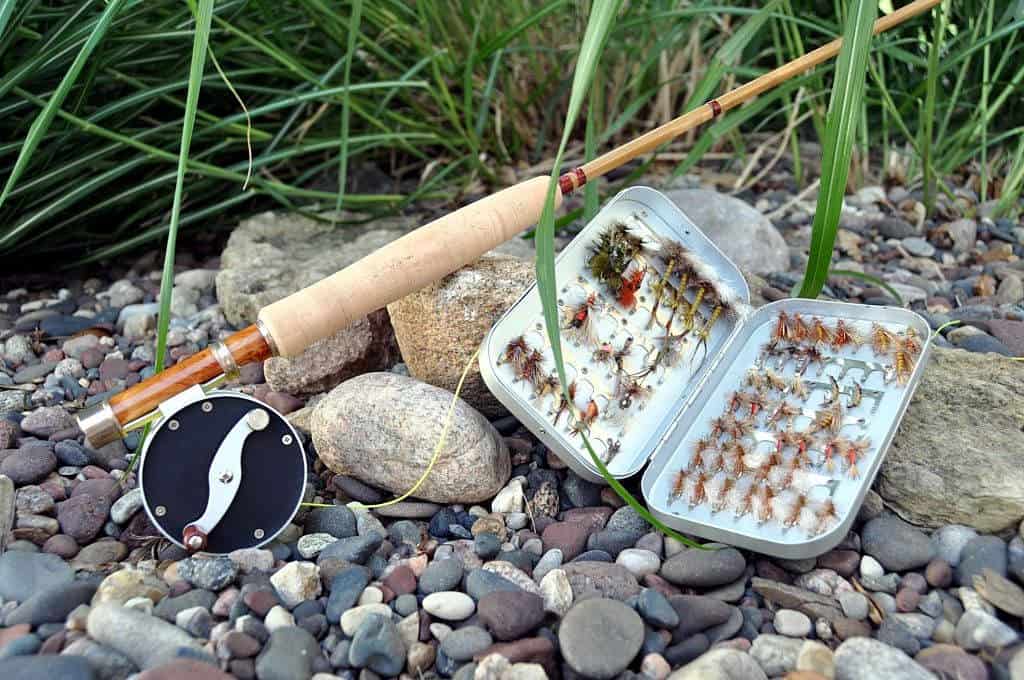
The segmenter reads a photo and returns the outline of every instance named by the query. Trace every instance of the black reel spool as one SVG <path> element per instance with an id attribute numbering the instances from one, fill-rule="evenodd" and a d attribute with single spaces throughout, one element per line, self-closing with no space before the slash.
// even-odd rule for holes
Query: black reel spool
<path id="1" fill-rule="evenodd" d="M 247 395 L 224 391 L 205 392 L 197 385 L 159 406 L 163 416 L 151 432 L 143 448 L 139 477 L 145 508 L 150 520 L 167 539 L 191 552 L 227 553 L 237 549 L 258 547 L 270 541 L 292 520 L 303 498 L 307 471 L 305 452 L 297 432 L 280 413 Z"/>

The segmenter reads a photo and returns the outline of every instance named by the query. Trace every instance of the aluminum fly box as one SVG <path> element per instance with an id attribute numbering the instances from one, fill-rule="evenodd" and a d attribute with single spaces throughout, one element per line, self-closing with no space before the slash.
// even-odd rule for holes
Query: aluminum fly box
<path id="1" fill-rule="evenodd" d="M 747 285 L 739 269 L 664 195 L 647 187 L 634 187 L 619 193 L 556 258 L 562 348 L 570 399 L 565 398 L 554 367 L 535 285 L 493 325 L 480 353 L 480 370 L 491 392 L 527 427 L 583 479 L 604 482 L 583 443 L 584 433 L 614 478 L 632 477 L 646 467 L 640 485 L 650 510 L 667 525 L 686 533 L 786 558 L 808 557 L 828 551 L 844 538 L 889 446 L 927 360 L 929 329 L 924 319 L 906 309 L 790 298 L 752 309 Z"/>

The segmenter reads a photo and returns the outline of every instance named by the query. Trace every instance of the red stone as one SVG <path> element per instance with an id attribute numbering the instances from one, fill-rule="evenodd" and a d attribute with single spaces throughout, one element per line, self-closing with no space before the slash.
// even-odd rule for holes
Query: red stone
<path id="1" fill-rule="evenodd" d="M 587 539 L 592 530 L 588 525 L 584 523 L 563 521 L 552 524 L 545 528 L 542 534 L 543 548 L 545 552 L 552 549 L 561 549 L 564 562 L 571 561 L 583 551 L 586 545 Z"/>
<path id="2" fill-rule="evenodd" d="M 383 584 L 391 590 L 396 596 L 415 592 L 417 587 L 417 580 L 415 575 L 411 569 L 404 565 L 399 565 L 392 570 L 383 580 Z"/>

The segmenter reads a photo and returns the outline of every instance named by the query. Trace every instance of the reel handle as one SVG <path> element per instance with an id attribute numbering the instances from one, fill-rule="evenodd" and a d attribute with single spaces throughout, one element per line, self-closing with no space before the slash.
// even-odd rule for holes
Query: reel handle
<path id="1" fill-rule="evenodd" d="M 279 356 L 295 356 L 315 342 L 331 335 L 359 318 L 431 283 L 474 261 L 484 254 L 537 222 L 544 206 L 549 178 L 536 177 L 479 200 L 409 233 L 334 274 L 262 309 L 259 313 L 259 322 L 268 330 Z M 560 205 L 562 196 L 560 191 L 555 191 L 555 208 Z"/>

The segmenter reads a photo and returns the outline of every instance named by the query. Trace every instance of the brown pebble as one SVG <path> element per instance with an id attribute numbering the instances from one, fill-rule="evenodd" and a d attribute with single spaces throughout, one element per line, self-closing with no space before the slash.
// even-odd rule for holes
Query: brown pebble
<path id="1" fill-rule="evenodd" d="M 844 577 L 849 577 L 857 572 L 860 560 L 860 554 L 853 550 L 832 550 L 818 558 L 817 567 L 823 568 L 832 569 Z"/>
<path id="2" fill-rule="evenodd" d="M 901 588 L 897 593 L 895 597 L 897 610 L 901 612 L 912 612 L 916 610 L 921 598 L 921 594 L 917 591 L 906 588 Z"/>
<path id="3" fill-rule="evenodd" d="M 953 572 L 952 568 L 946 561 L 939 559 L 933 559 L 927 566 L 925 570 L 925 578 L 928 584 L 936 588 L 945 588 L 951 585 L 953 578 Z"/>
<path id="4" fill-rule="evenodd" d="M 409 567 L 403 565 L 399 565 L 392 570 L 383 580 L 383 585 L 390 589 L 394 595 L 401 595 L 415 592 L 417 585 L 417 580 L 415 575 Z"/>
<path id="5" fill-rule="evenodd" d="M 833 629 L 839 639 L 844 640 L 854 637 L 871 637 L 872 630 L 870 625 L 864 621 L 855 620 L 844 617 L 840 617 L 832 621 Z"/>
<path id="6" fill-rule="evenodd" d="M 66 639 L 66 632 L 61 630 L 47 638 L 42 644 L 38 652 L 41 655 L 46 655 L 59 654 L 63 647 Z"/>
<path id="7" fill-rule="evenodd" d="M 901 588 L 906 588 L 921 594 L 927 593 L 928 585 L 926 579 L 922 574 L 915 572 L 908 572 L 901 578 Z"/>

